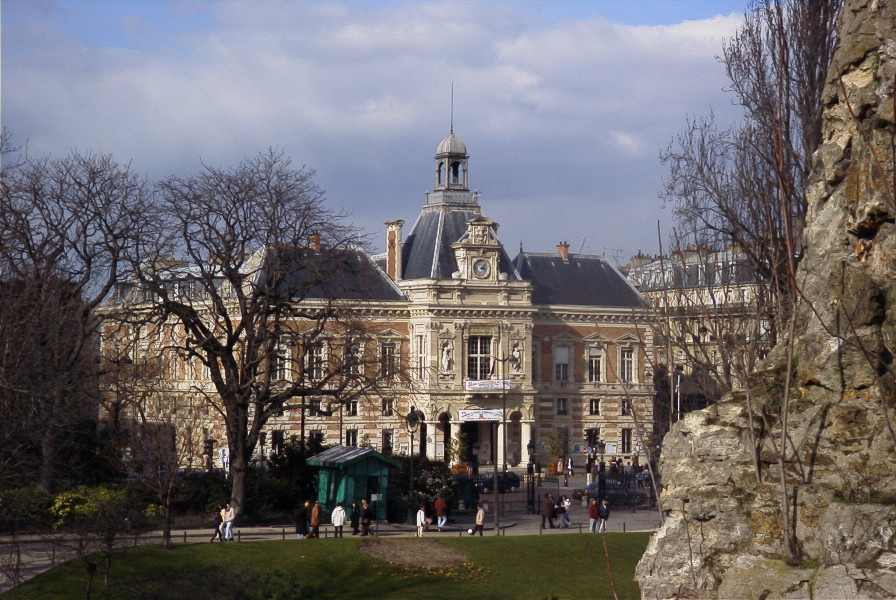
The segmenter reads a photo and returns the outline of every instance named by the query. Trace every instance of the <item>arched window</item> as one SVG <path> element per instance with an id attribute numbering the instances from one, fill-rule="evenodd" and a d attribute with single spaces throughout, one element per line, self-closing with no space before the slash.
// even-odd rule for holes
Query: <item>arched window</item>
<path id="1" fill-rule="evenodd" d="M 443 175 L 444 163 L 440 161 L 438 164 L 437 169 L 437 185 L 440 186 L 443 184 Z"/>
<path id="2" fill-rule="evenodd" d="M 451 162 L 451 183 L 456 184 L 460 183 L 460 162 Z"/>

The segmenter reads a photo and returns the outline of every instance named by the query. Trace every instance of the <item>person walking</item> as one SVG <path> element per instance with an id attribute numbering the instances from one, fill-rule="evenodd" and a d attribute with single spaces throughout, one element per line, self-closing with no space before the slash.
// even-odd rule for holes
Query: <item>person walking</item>
<path id="1" fill-rule="evenodd" d="M 219 506 L 217 510 L 214 511 L 213 522 L 214 520 L 214 528 L 213 535 L 210 540 L 210 543 L 214 543 L 216 539 L 223 541 L 222 532 L 222 525 L 223 521 L 222 517 L 223 507 Z"/>
<path id="2" fill-rule="evenodd" d="M 302 540 L 306 538 L 308 534 L 308 526 L 310 502 L 307 500 L 297 508 L 295 515 L 295 530 L 297 539 Z"/>
<path id="3" fill-rule="evenodd" d="M 601 504 L 598 510 L 599 520 L 599 524 L 598 533 L 606 533 L 606 527 L 610 512 L 608 504 L 608 500 L 604 499 Z"/>
<path id="4" fill-rule="evenodd" d="M 564 461 L 562 457 L 559 457 L 556 466 L 556 472 L 558 476 L 562 475 L 564 471 Z"/>
<path id="5" fill-rule="evenodd" d="M 331 514 L 331 522 L 334 528 L 334 538 L 343 538 L 343 530 L 346 514 L 344 509 L 341 503 L 337 503 Z"/>
<path id="6" fill-rule="evenodd" d="M 235 509 L 227 502 L 222 509 L 221 513 L 223 532 L 223 541 L 232 541 L 233 537 L 232 529 L 235 518 Z"/>
<path id="7" fill-rule="evenodd" d="M 359 504 L 357 500 L 352 502 L 352 506 L 350 516 L 350 521 L 352 529 L 352 535 L 358 535 L 359 531 L 359 528 L 361 512 Z"/>
<path id="8" fill-rule="evenodd" d="M 372 519 L 372 512 L 368 504 L 367 500 L 362 500 L 360 518 L 361 516 L 361 536 L 368 536 L 370 531 L 370 526 Z"/>
<path id="9" fill-rule="evenodd" d="M 418 509 L 416 516 L 416 537 L 423 538 L 424 527 L 426 526 L 426 518 L 424 506 L 421 504 Z"/>
<path id="10" fill-rule="evenodd" d="M 561 520 L 562 528 L 569 528 L 571 523 L 569 511 L 571 507 L 571 500 L 565 496 L 561 496 L 558 504 Z"/>
<path id="11" fill-rule="evenodd" d="M 434 500 L 434 508 L 437 519 L 437 528 L 440 533 L 447 522 L 447 503 L 443 497 L 439 496 Z"/>
<path id="12" fill-rule="evenodd" d="M 311 528 L 309 537 L 314 538 L 319 538 L 319 534 L 320 518 L 321 508 L 319 502 L 315 501 L 312 507 L 310 515 L 310 522 Z"/>
<path id="13" fill-rule="evenodd" d="M 475 531 L 479 533 L 480 536 L 484 536 L 483 535 L 485 516 L 485 512 L 486 512 L 484 504 L 480 503 L 478 506 L 477 511 L 475 517 Z"/>
<path id="14" fill-rule="evenodd" d="M 544 529 L 546 520 L 550 528 L 556 528 L 553 521 L 554 515 L 554 504 L 550 494 L 546 493 L 542 505 L 542 519 L 541 528 Z"/>
<path id="15" fill-rule="evenodd" d="M 599 512 L 599 508 L 598 503 L 596 498 L 592 498 L 588 508 L 589 522 L 589 530 L 592 534 L 596 533 L 598 521 L 600 517 Z"/>

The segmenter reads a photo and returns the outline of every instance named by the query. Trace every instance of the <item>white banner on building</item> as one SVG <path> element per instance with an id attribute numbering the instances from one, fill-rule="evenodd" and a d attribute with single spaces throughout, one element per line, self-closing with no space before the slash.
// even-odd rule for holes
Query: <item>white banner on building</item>
<path id="1" fill-rule="evenodd" d="M 480 391 L 494 391 L 511 390 L 511 382 L 507 380 L 488 379 L 490 380 L 464 380 L 464 387 L 465 391 L 475 392 Z"/>
<path id="2" fill-rule="evenodd" d="M 614 455 L 617 453 L 617 444 L 613 442 L 608 442 L 605 446 L 605 454 Z"/>
<path id="3" fill-rule="evenodd" d="M 459 419 L 461 422 L 480 421 L 502 421 L 502 409 L 459 409 Z"/>

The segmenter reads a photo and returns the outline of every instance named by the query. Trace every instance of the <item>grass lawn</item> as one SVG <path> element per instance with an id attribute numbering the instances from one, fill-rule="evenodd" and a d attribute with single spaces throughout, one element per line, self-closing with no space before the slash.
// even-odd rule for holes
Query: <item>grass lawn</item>
<path id="1" fill-rule="evenodd" d="M 428 545 L 438 543 L 465 556 L 466 563 L 429 572 L 421 568 L 395 566 L 361 552 L 359 538 L 339 540 L 285 541 L 176 546 L 172 551 L 156 547 L 129 549 L 116 555 L 108 589 L 97 575 L 93 599 L 280 600 L 341 599 L 420 599 L 445 600 L 478 598 L 499 599 L 611 599 L 602 546 L 598 535 L 553 535 L 549 536 L 472 537 L 417 540 L 412 538 L 386 541 L 390 544 L 399 544 L 403 555 L 426 554 Z M 17 589 L 2 596 L 3 600 L 22 600 L 83 598 L 87 580 L 83 562 L 73 561 L 36 578 Z M 647 545 L 648 534 L 606 534 L 618 598 L 640 598 L 639 590 L 633 579 L 634 567 Z"/>

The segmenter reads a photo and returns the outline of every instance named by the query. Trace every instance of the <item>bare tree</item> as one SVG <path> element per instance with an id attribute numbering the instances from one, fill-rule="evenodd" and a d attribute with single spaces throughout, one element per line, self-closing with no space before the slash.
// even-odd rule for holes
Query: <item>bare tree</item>
<path id="1" fill-rule="evenodd" d="M 59 436 L 71 425 L 73 416 L 96 416 L 96 336 L 100 320 L 96 310 L 127 270 L 124 254 L 142 230 L 144 210 L 148 200 L 144 181 L 132 173 L 129 166 L 116 164 L 111 157 L 74 154 L 63 160 L 22 158 L 4 163 L 0 185 L 0 274 L 6 291 L 0 312 L 4 346 L 0 358 L 0 392 L 5 408 L 40 437 L 34 443 L 40 458 L 40 483 L 49 491 L 55 485 Z"/>
<path id="2" fill-rule="evenodd" d="M 686 230 L 707 231 L 738 246 L 769 291 L 768 316 L 772 343 L 786 326 L 796 297 L 794 272 L 801 253 L 800 238 L 806 212 L 805 191 L 810 156 L 820 142 L 822 95 L 825 77 L 837 37 L 836 26 L 842 0 L 757 0 L 746 13 L 744 24 L 723 49 L 722 61 L 728 75 L 733 99 L 743 110 L 743 123 L 728 129 L 719 127 L 713 115 L 691 120 L 660 157 L 670 168 L 664 195 L 676 208 Z"/>
<path id="3" fill-rule="evenodd" d="M 153 215 L 154 229 L 132 256 L 135 280 L 119 289 L 120 304 L 110 317 L 148 324 L 156 333 L 159 345 L 167 351 L 167 378 L 180 369 L 200 369 L 204 383 L 193 389 L 224 423 L 230 456 L 231 502 L 239 512 L 245 502 L 247 468 L 262 431 L 269 420 L 290 410 L 306 411 L 311 397 L 330 399 L 322 412 L 336 413 L 341 403 L 377 390 L 379 382 L 399 378 L 401 349 L 395 347 L 391 364 L 385 356 L 379 369 L 370 366 L 378 351 L 366 345 L 364 328 L 351 316 L 369 286 L 376 285 L 370 260 L 355 246 L 359 236 L 328 208 L 310 170 L 295 167 L 281 154 L 270 150 L 229 170 L 207 167 L 196 177 L 166 179 L 160 184 L 157 208 Z"/>

